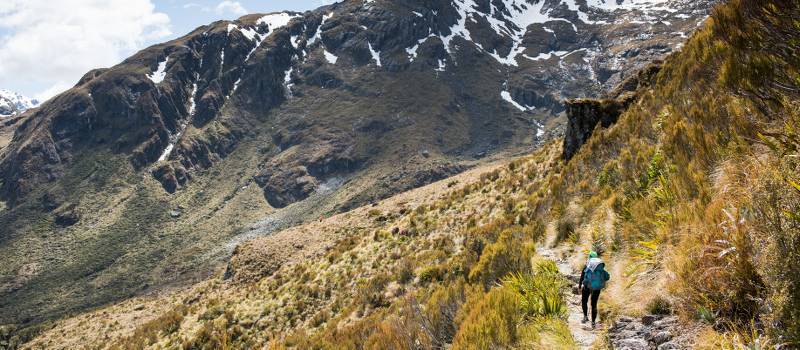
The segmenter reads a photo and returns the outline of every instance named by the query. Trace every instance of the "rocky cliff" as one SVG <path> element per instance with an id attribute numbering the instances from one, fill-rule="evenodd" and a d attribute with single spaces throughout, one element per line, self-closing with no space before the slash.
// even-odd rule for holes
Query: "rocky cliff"
<path id="1" fill-rule="evenodd" d="M 662 66 L 660 62 L 648 66 L 627 78 L 611 91 L 605 98 L 597 99 L 584 98 L 565 101 L 567 122 L 563 144 L 562 159 L 570 160 L 580 148 L 591 136 L 596 127 L 607 128 L 616 122 L 619 117 L 628 107 L 634 101 L 638 98 L 641 91 L 653 84 L 656 75 Z"/>

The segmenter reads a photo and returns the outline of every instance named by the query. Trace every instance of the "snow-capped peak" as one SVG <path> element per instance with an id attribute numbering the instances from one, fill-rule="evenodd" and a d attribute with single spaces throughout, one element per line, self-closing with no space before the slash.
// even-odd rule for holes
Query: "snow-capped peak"
<path id="1" fill-rule="evenodd" d="M 586 6 L 580 6 L 577 0 L 538 1 L 518 0 L 498 0 L 502 5 L 502 10 L 493 2 L 488 12 L 482 9 L 477 0 L 453 0 L 452 4 L 458 13 L 456 22 L 449 29 L 449 35 L 439 35 L 447 51 L 451 54 L 451 41 L 456 37 L 475 42 L 467 25 L 468 22 L 478 23 L 478 19 L 489 24 L 497 35 L 510 38 L 512 46 L 510 52 L 502 54 L 483 47 L 477 43 L 478 47 L 504 65 L 518 66 L 517 58 L 527 49 L 523 44 L 523 39 L 529 26 L 533 24 L 544 24 L 550 22 L 565 22 L 571 25 L 575 33 L 579 32 L 579 25 L 590 24 L 608 24 L 604 19 L 593 20 L 589 18 L 601 14 L 607 15 L 618 11 L 627 12 L 638 11 L 638 16 L 650 23 L 656 23 L 678 11 L 675 7 L 677 2 L 670 0 L 585 0 Z M 576 20 L 562 14 L 564 8 L 578 15 Z M 417 46 L 405 49 L 413 59 Z M 426 41 L 424 37 L 420 42 Z"/>
<path id="2" fill-rule="evenodd" d="M 0 117 L 4 117 L 24 112 L 26 110 L 37 106 L 40 102 L 35 99 L 32 99 L 18 93 L 4 89 L 0 89 Z"/>

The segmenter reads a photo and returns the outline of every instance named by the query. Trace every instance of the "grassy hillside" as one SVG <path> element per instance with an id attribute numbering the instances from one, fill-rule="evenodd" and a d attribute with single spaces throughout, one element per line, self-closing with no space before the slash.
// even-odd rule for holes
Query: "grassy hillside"
<path id="1" fill-rule="evenodd" d="M 560 160 L 560 147 L 552 143 L 534 154 L 481 173 L 473 172 L 311 225 L 296 228 L 291 234 L 262 238 L 239 247 L 228 269 L 229 280 L 210 280 L 194 288 L 109 307 L 59 322 L 36 339 L 31 346 L 66 347 L 75 344 L 115 348 L 233 348 L 388 349 L 439 348 L 452 344 L 452 349 L 519 348 L 574 348 L 574 341 L 563 318 L 568 284 L 549 261 L 536 256 L 536 247 L 558 245 L 579 267 L 585 249 L 598 250 L 610 264 L 613 282 L 603 296 L 601 322 L 607 325 L 619 315 L 672 312 L 680 316 L 695 348 L 772 348 L 780 345 L 797 346 L 800 341 L 800 256 L 800 180 L 797 176 L 800 118 L 800 21 L 800 1 L 732 1 L 721 6 L 681 51 L 667 59 L 654 85 L 646 90 L 613 127 L 597 131 L 568 164 Z M 277 247 L 292 247 L 303 253 L 294 258 L 269 255 Z"/>

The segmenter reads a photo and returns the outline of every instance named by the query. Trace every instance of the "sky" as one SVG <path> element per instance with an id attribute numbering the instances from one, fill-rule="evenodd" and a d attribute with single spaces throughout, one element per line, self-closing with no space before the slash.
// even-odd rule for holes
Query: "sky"
<path id="1" fill-rule="evenodd" d="M 151 45 L 179 37 L 202 25 L 221 19 L 234 19 L 248 13 L 262 13 L 286 10 L 299 11 L 309 10 L 334 1 L 329 0 L 79 0 L 0 0 L 0 89 L 8 89 L 43 101 L 71 87 L 88 71 L 95 68 L 108 67 L 115 65 L 139 50 Z"/>

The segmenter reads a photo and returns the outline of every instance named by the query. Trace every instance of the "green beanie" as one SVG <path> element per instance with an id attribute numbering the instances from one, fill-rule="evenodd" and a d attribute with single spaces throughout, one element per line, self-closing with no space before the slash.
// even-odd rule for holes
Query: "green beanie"
<path id="1" fill-rule="evenodd" d="M 589 254 L 589 258 L 596 258 L 598 257 L 598 253 L 594 251 L 590 251 Z"/>

